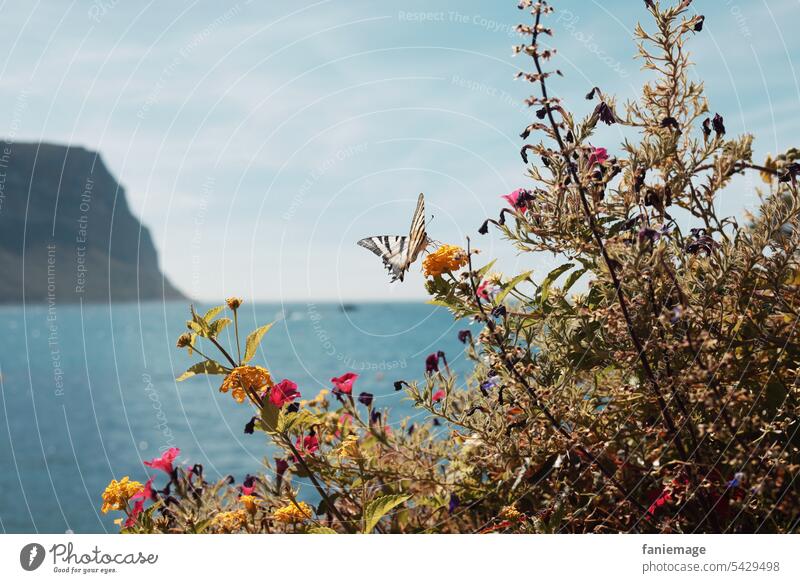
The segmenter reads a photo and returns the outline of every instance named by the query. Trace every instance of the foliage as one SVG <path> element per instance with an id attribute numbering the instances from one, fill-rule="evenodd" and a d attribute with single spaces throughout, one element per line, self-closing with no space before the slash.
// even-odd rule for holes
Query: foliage
<path id="1" fill-rule="evenodd" d="M 542 136 L 521 148 L 532 185 L 505 196 L 510 205 L 480 228 L 482 234 L 492 225 L 523 253 L 551 252 L 566 262 L 537 281 L 531 271 L 509 278 L 491 272 L 493 265 L 475 266 L 471 244 L 452 266 L 444 258 L 426 273 L 432 301 L 483 325 L 480 334 L 459 333 L 475 369 L 460 389 L 441 353 L 429 356 L 424 381 L 396 383 L 429 418 L 423 425 L 387 424 L 388 411 L 376 409 L 370 394 L 353 397 L 354 374 L 332 379 L 335 388 L 306 403 L 283 398 L 267 373 L 260 382 L 235 381 L 256 413 L 248 430 L 262 432 L 282 453 L 268 472 L 236 488 L 227 483 L 207 484 L 200 471 L 171 470 L 171 492 L 157 494 L 159 512 L 142 511 L 127 532 L 791 532 L 796 528 L 800 496 L 798 486 L 798 313 L 800 302 L 798 152 L 794 149 L 760 165 L 752 161 L 752 136 L 727 137 L 723 116 L 710 114 L 701 83 L 690 80 L 688 42 L 703 29 L 704 17 L 690 14 L 690 2 L 643 2 L 653 22 L 636 28 L 641 63 L 654 74 L 637 100 L 620 106 L 598 87 L 589 91 L 590 112 L 579 119 L 547 91 L 552 72 L 543 69 L 554 52 L 539 45 L 539 36 L 552 34 L 543 21 L 554 10 L 545 2 L 521 1 L 520 8 L 531 11 L 535 22 L 517 27 L 531 41 L 515 49 L 532 58 L 533 72 L 520 74 L 536 91 L 527 102 L 541 119 L 524 130 L 522 137 Z M 222 307 L 202 317 L 195 313 L 178 345 L 205 358 L 186 374 L 231 374 L 255 356 L 264 328 L 248 336 L 245 357 L 233 359 L 216 338 L 230 320 L 218 320 Z M 718 214 L 715 203 L 736 174 L 756 171 L 764 180 L 760 209 L 744 223 Z M 590 144 L 599 124 L 619 124 L 628 136 L 615 156 Z M 312 484 L 317 504 L 312 516 L 301 511 L 295 479 Z M 220 364 L 198 350 L 200 338 L 217 346 L 225 358 Z M 434 438 L 436 425 L 446 427 L 450 439 Z"/>

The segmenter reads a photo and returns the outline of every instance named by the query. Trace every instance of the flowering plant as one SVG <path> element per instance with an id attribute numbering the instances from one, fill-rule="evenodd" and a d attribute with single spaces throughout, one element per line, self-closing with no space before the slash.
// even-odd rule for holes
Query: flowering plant
<path id="1" fill-rule="evenodd" d="M 758 165 L 752 158 L 752 136 L 728 137 L 723 116 L 710 114 L 701 83 L 690 80 L 687 45 L 703 28 L 704 16 L 689 14 L 690 0 L 644 3 L 653 25 L 636 27 L 640 59 L 655 78 L 644 86 L 640 99 L 621 105 L 596 86 L 585 97 L 594 104 L 581 119 L 548 91 L 553 72 L 545 69 L 554 52 L 539 45 L 552 7 L 545 1 L 521 0 L 519 7 L 532 13 L 533 23 L 517 27 L 530 41 L 515 48 L 532 59 L 533 71 L 518 74 L 536 90 L 527 102 L 540 120 L 522 131 L 522 138 L 542 137 L 520 149 L 532 183 L 503 197 L 508 204 L 479 228 L 484 235 L 492 225 L 523 253 L 555 252 L 566 262 L 539 279 L 531 270 L 509 278 L 492 272 L 493 262 L 478 267 L 472 247 L 444 246 L 424 261 L 431 301 L 481 325 L 481 331 L 458 333 L 475 368 L 461 388 L 441 352 L 427 357 L 423 380 L 395 382 L 428 417 L 424 424 L 388 423 L 389 411 L 377 409 L 370 392 L 354 396 L 358 376 L 351 372 L 332 378 L 332 391 L 298 402 L 303 389 L 288 381 L 274 385 L 270 371 L 249 364 L 268 326 L 251 333 L 240 357 L 236 313 L 241 301 L 228 302 L 236 324 L 237 359 L 218 342 L 219 332 L 231 323 L 220 307 L 192 318 L 178 345 L 205 358 L 184 374 L 223 374 L 221 389 L 255 410 L 245 432 L 263 432 L 280 452 L 268 475 L 247 478 L 242 485 L 205 483 L 201 469 L 171 468 L 169 491 L 154 494 L 158 511 L 128 509 L 127 532 L 792 532 L 798 525 L 800 457 L 800 412 L 798 318 L 800 314 L 800 152 L 794 149 Z M 760 208 L 744 223 L 719 215 L 714 202 L 736 174 L 757 171 L 765 181 Z M 631 135 L 617 148 L 590 143 L 599 124 L 618 125 Z M 125 510 L 135 488 L 112 483 L 106 502 L 108 509 Z M 213 344 L 225 357 L 220 363 L 200 353 L 199 340 Z M 309 481 L 313 495 L 294 485 L 295 478 Z M 436 438 L 436 426 L 445 428 L 449 439 Z"/>

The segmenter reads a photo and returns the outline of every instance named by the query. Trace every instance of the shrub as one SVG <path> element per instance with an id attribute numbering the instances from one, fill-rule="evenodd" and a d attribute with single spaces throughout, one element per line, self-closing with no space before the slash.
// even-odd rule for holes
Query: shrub
<path id="1" fill-rule="evenodd" d="M 441 353 L 429 356 L 424 381 L 396 383 L 428 415 L 426 423 L 389 427 L 368 393 L 355 394 L 356 374 L 332 378 L 333 390 L 297 403 L 293 382 L 275 383 L 269 370 L 249 365 L 265 327 L 248 336 L 243 357 L 232 358 L 217 339 L 231 319 L 219 317 L 224 307 L 193 317 L 178 345 L 204 358 L 186 374 L 224 374 L 221 390 L 255 409 L 247 430 L 264 432 L 281 453 L 271 470 L 236 487 L 226 482 L 207 484 L 198 466 L 191 473 L 166 465 L 172 490 L 136 498 L 158 500 L 147 509 L 111 502 L 127 509 L 129 532 L 792 532 L 797 525 L 800 492 L 795 483 L 798 471 L 798 312 L 800 305 L 798 150 L 756 164 L 752 159 L 752 136 L 728 137 L 722 115 L 711 114 L 700 83 L 689 80 L 688 44 L 703 28 L 704 16 L 689 15 L 690 0 L 664 7 L 665 2 L 644 1 L 653 22 L 637 28 L 639 59 L 653 74 L 638 100 L 621 105 L 597 86 L 588 93 L 588 113 L 580 119 L 548 92 L 550 50 L 538 44 L 552 8 L 545 2 L 522 1 L 519 8 L 531 11 L 534 23 L 517 27 L 531 41 L 515 48 L 532 59 L 532 72 L 518 74 L 535 89 L 528 101 L 540 121 L 524 129 L 522 153 L 531 183 L 504 197 L 509 205 L 479 228 L 484 235 L 492 225 L 523 253 L 551 252 L 566 262 L 536 282 L 530 271 L 509 278 L 492 272 L 492 263 L 478 267 L 469 239 L 462 251 L 450 246 L 426 261 L 427 289 L 434 302 L 482 325 L 481 332 L 458 334 L 475 366 L 462 391 Z M 759 211 L 744 222 L 717 214 L 715 202 L 737 173 L 759 172 L 764 182 Z M 590 143 L 598 124 L 618 124 L 629 136 L 614 153 Z M 214 344 L 225 356 L 220 363 L 199 351 L 200 340 Z M 315 494 L 294 487 L 295 478 L 309 481 Z M 434 438 L 434 425 L 446 427 L 449 439 Z M 238 345 L 237 301 L 230 302 Z"/>

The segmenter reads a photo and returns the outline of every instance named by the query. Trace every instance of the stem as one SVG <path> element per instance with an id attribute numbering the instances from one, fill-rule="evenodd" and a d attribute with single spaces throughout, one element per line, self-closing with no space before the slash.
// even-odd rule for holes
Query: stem
<path id="1" fill-rule="evenodd" d="M 238 312 L 235 308 L 233 311 L 234 318 L 235 334 L 237 350 L 237 354 L 239 363 L 241 363 L 241 358 L 240 341 L 239 337 L 238 316 Z"/>
<path id="2" fill-rule="evenodd" d="M 234 368 L 237 368 L 237 364 L 228 353 L 214 337 L 207 338 L 212 342 L 230 363 Z"/>
<path id="3" fill-rule="evenodd" d="M 308 475 L 310 480 L 317 491 L 326 503 L 326 508 L 339 520 L 343 527 L 350 533 L 354 532 L 350 524 L 332 502 L 325 491 L 320 484 L 311 470 L 302 457 L 299 452 L 286 434 L 281 434 L 282 439 L 292 452 L 297 461 Z"/>

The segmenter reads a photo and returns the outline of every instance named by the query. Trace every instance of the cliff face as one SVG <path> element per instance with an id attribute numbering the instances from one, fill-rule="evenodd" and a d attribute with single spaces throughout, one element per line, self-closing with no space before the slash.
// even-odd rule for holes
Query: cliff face
<path id="1" fill-rule="evenodd" d="M 41 302 L 102 302 L 185 298 L 159 271 L 157 254 L 148 230 L 131 214 L 123 189 L 109 172 L 98 154 L 82 148 L 48 144 L 0 143 L 0 303 Z"/>

